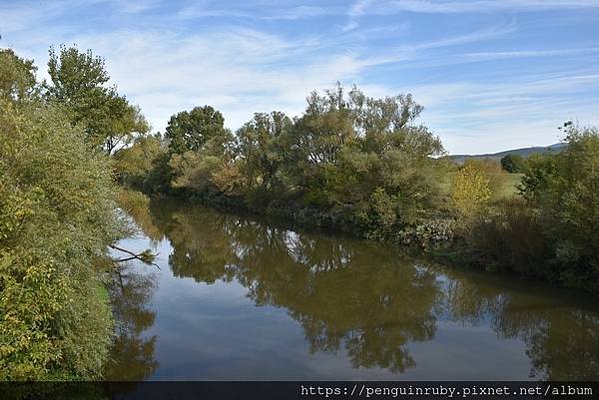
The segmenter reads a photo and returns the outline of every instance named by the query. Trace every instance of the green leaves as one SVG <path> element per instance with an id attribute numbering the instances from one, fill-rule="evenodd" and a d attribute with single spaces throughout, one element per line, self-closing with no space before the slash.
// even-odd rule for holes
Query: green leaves
<path id="1" fill-rule="evenodd" d="M 224 119 L 221 113 L 210 106 L 194 107 L 191 111 L 184 111 L 172 116 L 169 121 L 165 135 L 170 140 L 170 148 L 173 153 L 181 154 L 187 151 L 193 151 L 197 152 L 203 150 L 205 145 L 212 140 L 216 140 L 227 135 L 227 132 L 224 127 Z"/>
<path id="2" fill-rule="evenodd" d="M 145 135 L 149 130 L 149 126 L 138 107 L 130 104 L 124 96 L 119 95 L 115 86 L 107 86 L 109 78 L 103 58 L 96 56 L 89 50 L 82 52 L 75 47 L 61 46 L 58 52 L 53 48 L 50 49 L 50 58 L 48 64 L 48 71 L 51 78 L 51 84 L 45 84 L 46 94 L 47 99 L 64 107 L 72 125 L 79 126 L 84 130 L 87 143 L 95 147 L 104 149 L 110 156 L 119 146 L 129 143 L 136 134 Z"/>
<path id="3" fill-rule="evenodd" d="M 99 296 L 100 277 L 92 265 L 98 257 L 106 256 L 107 245 L 119 238 L 123 228 L 116 211 L 110 161 L 87 144 L 81 131 L 73 127 L 62 108 L 31 98 L 0 98 L 0 237 L 0 380 L 98 378 L 106 355 L 112 324 L 107 301 Z"/>
<path id="4" fill-rule="evenodd" d="M 10 49 L 2 49 L 0 52 L 0 97 L 6 100 L 21 101 L 25 99 L 34 89 L 36 85 L 35 76 L 36 67 L 33 64 L 33 60 L 26 60 L 19 57 Z"/>

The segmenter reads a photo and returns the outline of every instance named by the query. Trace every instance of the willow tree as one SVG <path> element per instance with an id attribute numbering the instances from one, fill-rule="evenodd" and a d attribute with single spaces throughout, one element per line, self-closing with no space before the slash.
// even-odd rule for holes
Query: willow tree
<path id="1" fill-rule="evenodd" d="M 47 101 L 39 95 L 41 91 L 33 78 L 35 70 L 31 61 L 20 58 L 10 51 L 0 53 L 0 192 L 0 380 L 93 379 L 100 377 L 111 339 L 112 319 L 105 287 L 105 268 L 101 267 L 103 260 L 112 266 L 108 250 L 127 230 L 117 211 L 111 161 L 90 144 L 83 125 L 71 123 L 73 114 L 65 111 L 65 107 L 54 101 Z"/>
<path id="2" fill-rule="evenodd" d="M 64 106 L 71 124 L 79 126 L 84 130 L 87 142 L 96 147 L 104 149 L 110 156 L 117 148 L 130 142 L 136 135 L 145 134 L 149 131 L 149 126 L 138 106 L 132 104 L 123 96 L 119 94 L 115 85 L 109 85 L 110 78 L 103 57 L 95 56 L 90 49 L 83 53 L 76 47 L 69 47 L 61 46 L 58 52 L 51 47 L 48 70 L 51 80 L 46 86 L 47 98 Z"/>

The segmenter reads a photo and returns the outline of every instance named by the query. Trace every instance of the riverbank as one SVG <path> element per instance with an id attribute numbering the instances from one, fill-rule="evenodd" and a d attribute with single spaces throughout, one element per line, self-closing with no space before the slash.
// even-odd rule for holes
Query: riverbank
<path id="1" fill-rule="evenodd" d="M 255 218 L 282 228 L 299 229 L 303 231 L 366 240 L 394 245 L 404 253 L 416 257 L 423 257 L 433 262 L 459 269 L 481 270 L 502 275 L 518 281 L 528 282 L 543 281 L 553 285 L 556 289 L 565 288 L 582 289 L 597 294 L 596 290 L 570 285 L 541 276 L 519 273 L 509 269 L 502 268 L 490 260 L 476 257 L 465 241 L 455 238 L 455 233 L 451 231 L 452 220 L 445 220 L 445 228 L 440 233 L 426 227 L 419 228 L 417 235 L 409 236 L 402 234 L 384 236 L 367 231 L 364 226 L 352 225 L 352 221 L 345 219 L 340 214 L 332 215 L 314 208 L 276 207 L 260 208 L 248 206 L 240 197 L 229 197 L 221 194 L 201 195 L 181 192 L 168 195 L 162 194 L 149 197 L 141 192 L 125 188 L 120 198 L 121 205 L 133 214 L 136 207 L 148 207 L 147 199 L 151 198 L 159 202 L 169 200 L 188 205 L 207 206 L 224 213 Z M 443 226 L 443 222 L 437 224 Z"/>
<path id="2" fill-rule="evenodd" d="M 565 124 L 566 146 L 561 152 L 532 155 L 519 163 L 518 188 L 506 184 L 514 179 L 497 160 L 467 160 L 461 166 L 447 159 L 440 139 L 416 120 L 423 109 L 408 95 L 379 99 L 367 97 L 355 87 L 347 91 L 339 85 L 335 89 L 310 95 L 305 112 L 294 120 L 279 112 L 259 113 L 234 133 L 225 128 L 223 115 L 208 105 L 172 115 L 164 136 L 143 137 L 115 154 L 117 177 L 122 184 L 155 195 L 176 196 L 283 218 L 297 223 L 347 232 L 359 237 L 417 247 L 432 254 L 443 254 L 445 259 L 486 269 L 508 271 L 524 276 L 591 291 L 599 291 L 599 134 L 596 128 Z"/>

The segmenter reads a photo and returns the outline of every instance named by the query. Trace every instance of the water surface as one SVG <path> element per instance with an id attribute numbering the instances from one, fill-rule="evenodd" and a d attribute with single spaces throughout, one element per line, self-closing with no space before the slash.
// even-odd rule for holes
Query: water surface
<path id="1" fill-rule="evenodd" d="M 275 225 L 251 217 L 227 214 L 204 207 L 157 201 L 149 210 L 141 210 L 132 215 L 143 234 L 123 241 L 122 245 L 138 252 L 149 247 L 158 252 L 157 267 L 131 262 L 116 276 L 112 294 L 118 326 L 106 379 L 195 380 L 338 380 L 401 379 L 456 380 L 599 379 L 599 303 L 597 297 L 513 277 L 443 267 L 406 256 L 392 246 L 330 235 L 307 233 Z"/>

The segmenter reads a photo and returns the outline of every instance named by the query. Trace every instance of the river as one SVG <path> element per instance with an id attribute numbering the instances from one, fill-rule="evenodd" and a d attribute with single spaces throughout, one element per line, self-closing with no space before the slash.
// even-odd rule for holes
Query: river
<path id="1" fill-rule="evenodd" d="M 137 212 L 132 216 L 141 233 L 120 243 L 135 252 L 150 248 L 158 254 L 155 267 L 131 261 L 116 274 L 111 292 L 117 325 L 111 360 L 107 368 L 106 379 L 117 380 L 530 380 L 550 379 L 555 380 L 599 379 L 599 298 L 582 292 L 557 288 L 550 285 L 501 274 L 445 267 L 407 256 L 394 246 L 320 233 L 308 233 L 251 217 L 223 213 L 210 208 L 163 201 L 151 203 L 150 209 Z"/>

